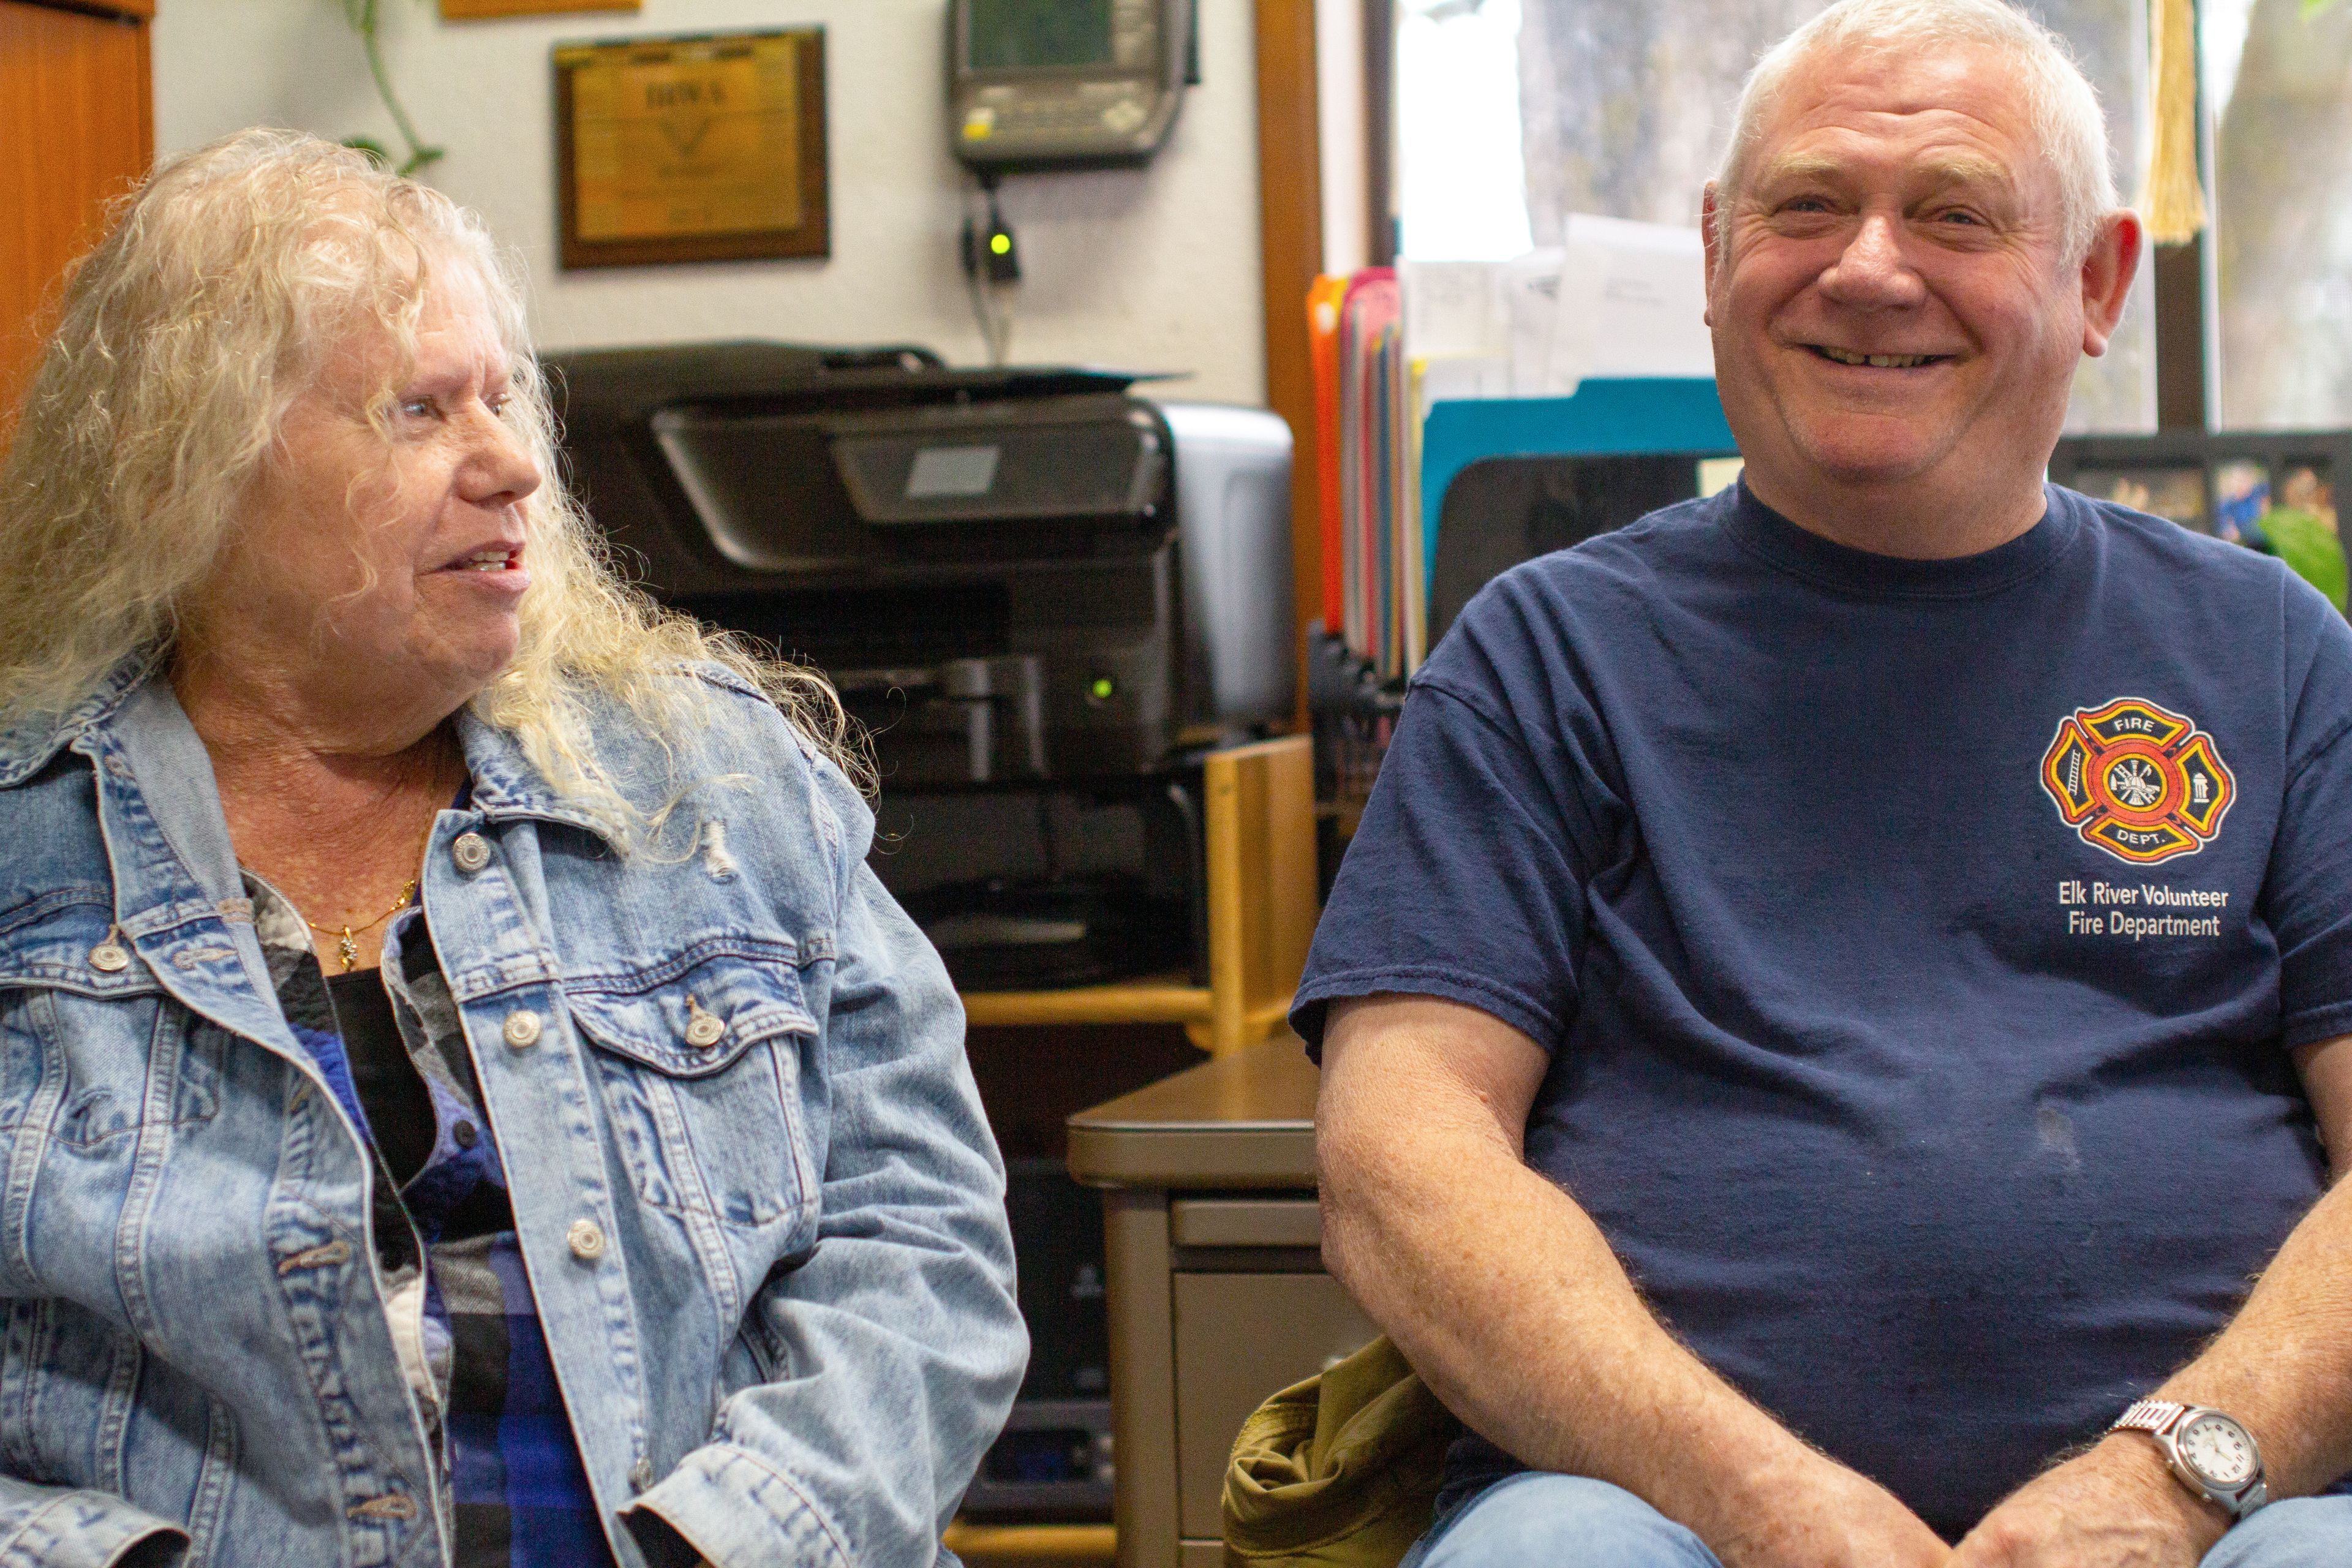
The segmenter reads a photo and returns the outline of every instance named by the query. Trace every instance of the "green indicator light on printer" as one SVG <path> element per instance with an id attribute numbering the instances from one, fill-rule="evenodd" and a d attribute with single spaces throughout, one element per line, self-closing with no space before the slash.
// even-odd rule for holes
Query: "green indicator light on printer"
<path id="1" fill-rule="evenodd" d="M 1013 241 L 1011 236 L 1002 231 L 992 236 L 990 243 L 992 253 L 1000 257 L 1007 255 L 1013 250 Z"/>
<path id="2" fill-rule="evenodd" d="M 1108 676 L 1095 678 L 1089 689 L 1090 696 L 1097 701 L 1108 701 L 1116 692 L 1116 682 Z"/>

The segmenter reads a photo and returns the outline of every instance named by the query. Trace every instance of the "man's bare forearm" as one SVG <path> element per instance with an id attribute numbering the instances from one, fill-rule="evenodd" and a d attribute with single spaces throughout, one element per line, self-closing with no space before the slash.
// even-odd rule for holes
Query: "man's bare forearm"
<path id="1" fill-rule="evenodd" d="M 1769 1462 L 1794 1440 L 1692 1356 L 1647 1311 L 1589 1216 L 1564 1194 L 1487 1140 L 1421 1125 L 1406 1155 L 1351 1157 L 1343 1145 L 1322 1157 L 1325 1260 L 1445 1402 L 1479 1432 L 1533 1467 L 1612 1480 L 1696 1527 L 1697 1521 L 1671 1497 L 1680 1480 L 1696 1480 L 1712 1494 L 1746 1479 L 1724 1472 Z"/>
<path id="2" fill-rule="evenodd" d="M 1481 1042 L 1449 1039 L 1441 1050 L 1413 1037 L 1413 1024 L 1458 1028 L 1444 1003 L 1421 1019 L 1402 1001 L 1382 1001 L 1377 1013 L 1341 1013 L 1328 1035 L 1318 1132 L 1327 1262 L 1444 1401 L 1475 1428 L 1531 1466 L 1607 1480 L 1643 1498 L 1735 1562 L 1748 1532 L 1792 1528 L 1782 1504 L 1792 1492 L 1853 1488 L 1847 1511 L 1885 1509 L 1926 1542 L 1934 1539 L 1884 1492 L 1816 1455 L 1680 1345 L 1646 1310 L 1597 1226 L 1571 1198 L 1523 1164 L 1517 1136 L 1527 1107 L 1514 1091 L 1488 1099 L 1496 1074 L 1479 1070 Z M 1487 1019 L 1506 1054 L 1525 1038 Z M 1776 1561 L 1793 1542 L 1755 1558 Z M 1832 1550 L 1813 1560 L 1843 1561 Z"/>
<path id="3" fill-rule="evenodd" d="M 2352 1469 L 2352 1183 L 2340 1182 L 2297 1225 L 2227 1331 L 2161 1387 L 2158 1397 L 2217 1406 L 2243 1423 L 2258 1439 L 2273 1497 L 2309 1494 Z"/>

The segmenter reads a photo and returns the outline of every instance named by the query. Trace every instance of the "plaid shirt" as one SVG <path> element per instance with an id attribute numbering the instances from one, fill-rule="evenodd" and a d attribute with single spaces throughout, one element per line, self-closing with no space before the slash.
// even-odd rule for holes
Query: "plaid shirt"
<path id="1" fill-rule="evenodd" d="M 284 897 L 249 873 L 246 879 L 278 1002 L 297 1039 L 310 1053 L 344 1110 L 377 1150 L 375 1237 L 394 1334 L 418 1408 L 436 1435 L 455 1512 L 453 1568 L 568 1568 L 613 1563 L 562 1398 L 515 1234 L 504 1172 L 480 1106 L 479 1091 L 419 908 L 395 917 L 379 983 L 339 980 L 331 994 L 302 919 Z M 361 1092 L 376 1073 L 354 1070 L 354 1056 L 404 1050 L 430 1096 L 431 1152 L 396 1193 L 386 1148 L 421 1144 L 425 1128 L 372 1127 L 368 1100 L 380 1116 L 421 1110 Z"/>

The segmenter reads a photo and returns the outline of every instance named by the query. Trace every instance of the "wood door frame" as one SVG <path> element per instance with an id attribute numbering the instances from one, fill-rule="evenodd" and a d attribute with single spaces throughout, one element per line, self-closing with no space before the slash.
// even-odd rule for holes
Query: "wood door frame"
<path id="1" fill-rule="evenodd" d="M 1262 268 L 1267 404 L 1288 422 L 1294 434 L 1292 521 L 1295 614 L 1302 650 L 1297 711 L 1302 723 L 1305 714 L 1304 627 L 1320 616 L 1322 586 L 1314 384 L 1305 312 L 1307 291 L 1322 268 L 1324 249 L 1315 0 L 1255 0 Z"/>
<path id="2" fill-rule="evenodd" d="M 88 84 L 89 50 L 110 56 L 120 73 L 121 44 L 127 39 L 135 82 L 128 100 L 131 140 L 108 139 L 96 168 L 86 168 L 71 155 L 97 144 L 70 142 L 62 155 L 36 134 L 26 138 L 34 160 L 0 159 L 0 182 L 10 200 L 31 204 L 19 214 L 32 220 L 22 235 L 23 250 L 13 243 L 4 248 L 9 271 L 0 289 L 0 451 L 5 451 L 17 405 L 61 300 L 60 273 L 72 254 L 100 238 L 105 202 L 142 179 L 153 163 L 155 136 L 151 48 L 154 0 L 3 0 L 11 86 L 29 86 L 31 103 L 42 103 L 48 89 L 68 91 L 68 83 Z M 63 210 L 80 215 L 76 230 L 61 230 L 50 220 Z M 100 97 L 120 106 L 119 75 L 110 74 Z M 118 133 L 126 128 L 119 116 L 110 121 Z M 30 54 L 16 52 L 29 38 Z M 70 199 L 69 210 L 51 204 Z"/>

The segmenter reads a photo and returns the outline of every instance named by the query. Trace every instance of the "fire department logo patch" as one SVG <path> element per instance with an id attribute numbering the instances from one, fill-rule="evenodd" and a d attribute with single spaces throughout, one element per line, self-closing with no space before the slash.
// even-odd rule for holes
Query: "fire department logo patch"
<path id="1" fill-rule="evenodd" d="M 2208 736 L 2189 719 L 2141 699 L 2124 697 L 2095 710 L 2078 710 L 2063 721 L 2040 768 L 2042 786 L 2083 841 L 2132 864 L 2152 864 L 2199 851 L 2217 835 L 2236 792 L 2234 779 Z"/>

